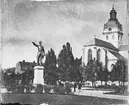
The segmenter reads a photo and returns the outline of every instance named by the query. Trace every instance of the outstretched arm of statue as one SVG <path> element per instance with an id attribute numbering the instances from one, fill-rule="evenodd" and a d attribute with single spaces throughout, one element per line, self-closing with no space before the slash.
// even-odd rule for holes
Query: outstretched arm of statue
<path id="1" fill-rule="evenodd" d="M 38 47 L 38 45 L 33 42 L 32 42 L 34 46 Z"/>

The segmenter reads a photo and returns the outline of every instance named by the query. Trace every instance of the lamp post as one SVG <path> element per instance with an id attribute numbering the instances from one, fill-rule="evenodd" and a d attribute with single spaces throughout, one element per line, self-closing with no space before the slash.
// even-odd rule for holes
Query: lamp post
<path id="1" fill-rule="evenodd" d="M 108 61 L 107 56 L 107 50 L 105 50 L 105 65 L 107 69 L 107 59 Z"/>
<path id="2" fill-rule="evenodd" d="M 82 51 L 82 67 L 83 67 L 85 63 L 84 64 L 85 60 L 85 48 L 83 48 Z"/>

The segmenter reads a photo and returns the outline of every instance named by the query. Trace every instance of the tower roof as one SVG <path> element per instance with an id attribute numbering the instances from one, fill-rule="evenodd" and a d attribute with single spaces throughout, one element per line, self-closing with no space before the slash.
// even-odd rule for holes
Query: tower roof
<path id="1" fill-rule="evenodd" d="M 113 6 L 111 11 L 110 12 L 110 17 L 107 22 L 108 23 L 104 24 L 104 29 L 107 28 L 112 27 L 110 28 L 118 27 L 119 30 L 122 31 L 122 26 L 118 20 L 117 17 L 117 13 L 115 9 L 114 10 L 114 6 Z"/>
<path id="2" fill-rule="evenodd" d="M 111 11 L 110 12 L 110 19 L 113 19 L 111 20 L 116 19 L 117 12 L 116 11 L 114 8 L 114 6 L 113 6 Z"/>

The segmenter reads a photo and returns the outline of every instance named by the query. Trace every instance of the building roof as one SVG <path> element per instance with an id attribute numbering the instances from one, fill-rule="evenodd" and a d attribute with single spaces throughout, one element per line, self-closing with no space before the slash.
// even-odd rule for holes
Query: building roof
<path id="1" fill-rule="evenodd" d="M 119 21 L 116 19 L 115 20 L 109 19 L 107 23 L 104 25 L 107 27 L 113 27 L 111 28 L 115 27 L 119 27 L 121 30 L 121 25 Z"/>
<path id="2" fill-rule="evenodd" d="M 106 42 L 102 40 L 95 38 L 89 42 L 88 43 L 84 45 L 84 47 L 91 46 L 97 46 L 104 47 L 108 49 L 115 50 L 113 51 L 118 51 L 118 50 L 115 46 L 108 42 Z"/>
<path id="3" fill-rule="evenodd" d="M 112 54 L 117 58 L 121 60 L 124 60 L 125 62 L 129 61 L 127 59 L 117 52 L 110 51 L 108 51 Z"/>
<path id="4" fill-rule="evenodd" d="M 129 46 L 127 45 L 120 45 L 118 49 L 120 50 L 118 51 L 128 51 L 129 50 Z"/>
<path id="5" fill-rule="evenodd" d="M 21 66 L 21 70 L 25 71 L 28 70 L 33 70 L 33 69 L 36 64 L 35 62 L 25 62 L 24 60 L 21 62 L 19 62 Z"/>

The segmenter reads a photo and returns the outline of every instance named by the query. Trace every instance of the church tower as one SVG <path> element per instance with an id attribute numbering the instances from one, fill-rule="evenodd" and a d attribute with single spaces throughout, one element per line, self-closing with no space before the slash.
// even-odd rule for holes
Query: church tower
<path id="1" fill-rule="evenodd" d="M 113 6 L 111 11 L 110 12 L 110 17 L 106 24 L 104 24 L 103 35 L 103 40 L 111 43 L 117 48 L 122 44 L 123 30 L 122 26 L 119 22 L 117 18 L 117 13 L 115 9 L 114 10 L 114 6 Z"/>

